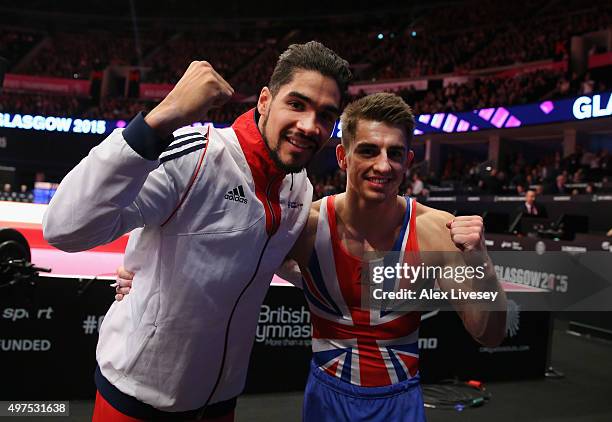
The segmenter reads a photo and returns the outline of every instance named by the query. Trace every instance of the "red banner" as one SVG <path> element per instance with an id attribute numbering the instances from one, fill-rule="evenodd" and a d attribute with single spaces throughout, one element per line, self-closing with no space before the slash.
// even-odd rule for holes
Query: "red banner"
<path id="1" fill-rule="evenodd" d="M 142 99 L 150 99 L 155 100 L 164 98 L 175 86 L 172 84 L 162 84 L 144 83 L 140 83 L 139 90 L 139 97 Z"/>
<path id="2" fill-rule="evenodd" d="M 175 85 L 171 84 L 142 83 L 141 83 L 140 82 L 139 91 L 139 98 L 146 100 L 159 100 L 165 98 L 169 92 L 173 89 Z M 258 97 L 254 95 L 248 96 L 239 93 L 235 93 L 232 97 L 231 102 L 240 102 L 253 103 L 257 102 Z"/>
<path id="3" fill-rule="evenodd" d="M 416 90 L 420 91 L 427 90 L 428 86 L 428 79 L 422 79 L 416 80 L 401 80 L 387 81 L 372 83 L 356 83 L 349 86 L 348 90 L 351 95 L 357 95 L 362 91 L 367 94 L 388 91 L 393 91 L 404 88 L 412 87 Z"/>
<path id="4" fill-rule="evenodd" d="M 556 70 L 565 71 L 567 70 L 568 62 L 566 61 L 561 61 L 557 62 L 551 61 L 541 62 L 529 63 L 521 66 L 513 67 L 509 69 L 499 72 L 494 76 L 501 77 L 513 77 L 518 74 L 536 71 L 539 70 Z"/>
<path id="5" fill-rule="evenodd" d="M 612 65 L 612 51 L 607 53 L 599 54 L 589 56 L 588 61 L 588 68 L 590 69 L 594 68 L 607 66 Z"/>
<path id="6" fill-rule="evenodd" d="M 12 74 L 6 74 L 3 87 L 8 90 L 14 90 L 40 92 L 44 92 L 61 94 L 83 96 L 89 96 L 91 82 L 88 80 L 83 80 L 36 76 Z"/>

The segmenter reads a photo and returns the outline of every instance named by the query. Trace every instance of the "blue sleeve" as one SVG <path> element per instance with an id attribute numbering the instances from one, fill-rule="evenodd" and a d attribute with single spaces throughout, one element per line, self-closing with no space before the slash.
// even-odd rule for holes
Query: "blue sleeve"
<path id="1" fill-rule="evenodd" d="M 131 148 L 141 156 L 148 160 L 157 160 L 161 154 L 169 145 L 173 140 L 172 135 L 165 139 L 159 137 L 153 129 L 145 122 L 143 112 L 137 114 L 123 131 L 123 137 Z"/>

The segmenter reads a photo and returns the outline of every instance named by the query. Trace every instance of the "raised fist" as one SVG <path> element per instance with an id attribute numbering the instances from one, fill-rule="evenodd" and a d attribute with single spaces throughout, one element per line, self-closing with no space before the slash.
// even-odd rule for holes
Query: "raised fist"
<path id="1" fill-rule="evenodd" d="M 204 118 L 210 109 L 224 104 L 232 97 L 234 91 L 230 84 L 221 77 L 207 61 L 193 61 L 187 70 L 169 94 L 145 118 L 146 123 L 153 128 L 159 136 L 165 138 L 177 129 L 184 126 L 189 125 Z"/>
<path id="2" fill-rule="evenodd" d="M 459 216 L 448 222 L 446 225 L 450 232 L 451 239 L 457 248 L 465 252 L 485 250 L 484 239 L 484 226 L 482 217 L 478 216 Z"/>

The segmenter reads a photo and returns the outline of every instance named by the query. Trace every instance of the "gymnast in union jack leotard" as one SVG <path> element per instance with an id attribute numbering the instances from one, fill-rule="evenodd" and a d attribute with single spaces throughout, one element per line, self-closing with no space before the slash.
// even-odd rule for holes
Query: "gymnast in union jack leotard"
<path id="1" fill-rule="evenodd" d="M 310 258 L 307 271 L 303 272 L 303 287 L 311 313 L 313 332 L 312 346 L 313 354 L 311 378 L 306 391 L 305 420 L 321 420 L 330 412 L 329 406 L 340 406 L 331 413 L 349 416 L 353 420 L 376 420 L 380 416 L 385 420 L 421 420 L 423 410 L 418 374 L 418 333 L 420 314 L 416 312 L 387 312 L 367 306 L 369 286 L 361 283 L 363 265 L 367 265 L 362 259 L 349 253 L 340 240 L 337 229 L 333 196 L 322 199 L 321 203 L 313 252 Z M 406 210 L 400 231 L 392 250 L 403 254 L 418 251 L 415 217 L 416 200 L 406 199 Z M 331 400 L 322 387 L 329 387 L 333 390 L 340 390 L 352 397 L 350 406 L 345 401 Z M 327 400 L 325 406 L 320 405 L 319 400 Z M 375 398 L 378 406 L 371 406 Z M 380 405 L 387 410 L 381 413 Z"/>
<path id="2" fill-rule="evenodd" d="M 477 216 L 456 217 L 396 194 L 414 156 L 410 149 L 414 120 L 410 109 L 399 96 L 391 94 L 373 94 L 349 104 L 342 115 L 342 143 L 335 148 L 338 164 L 347 174 L 346 193 L 324 198 L 312 204 L 307 223 L 289 256 L 299 264 L 303 287 L 311 313 L 313 358 L 305 393 L 303 415 L 304 421 L 385 421 L 419 422 L 425 419 L 418 370 L 418 331 L 421 315 L 417 312 L 398 311 L 398 307 L 374 305 L 370 291 L 372 285 L 369 278 L 369 252 L 383 253 L 385 266 L 389 265 L 385 252 L 394 251 L 396 263 L 418 263 L 421 251 L 462 252 L 485 251 L 482 218 Z M 467 309 L 460 312 L 466 328 L 480 343 L 496 345 L 502 340 L 505 329 L 505 314 Z M 396 291 L 401 285 L 399 280 L 385 278 L 382 282 L 383 291 Z M 501 290 L 493 274 L 485 289 Z M 505 309 L 505 298 L 501 294 L 500 309 Z M 417 238 L 417 219 L 420 233 Z"/>

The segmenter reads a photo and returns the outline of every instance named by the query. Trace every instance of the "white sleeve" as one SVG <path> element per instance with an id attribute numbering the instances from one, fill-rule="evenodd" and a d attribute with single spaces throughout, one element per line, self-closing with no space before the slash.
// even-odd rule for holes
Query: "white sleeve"
<path id="1" fill-rule="evenodd" d="M 135 228 L 147 225 L 159 225 L 172 211 L 178 201 L 178 195 L 175 184 L 171 182 L 163 166 L 159 166 L 159 160 L 146 159 L 134 150 L 126 141 L 121 130 L 116 130 L 99 145 L 93 148 L 90 152 L 62 181 L 43 218 L 43 233 L 45 238 L 51 245 L 68 252 L 82 251 L 110 242 Z"/>

